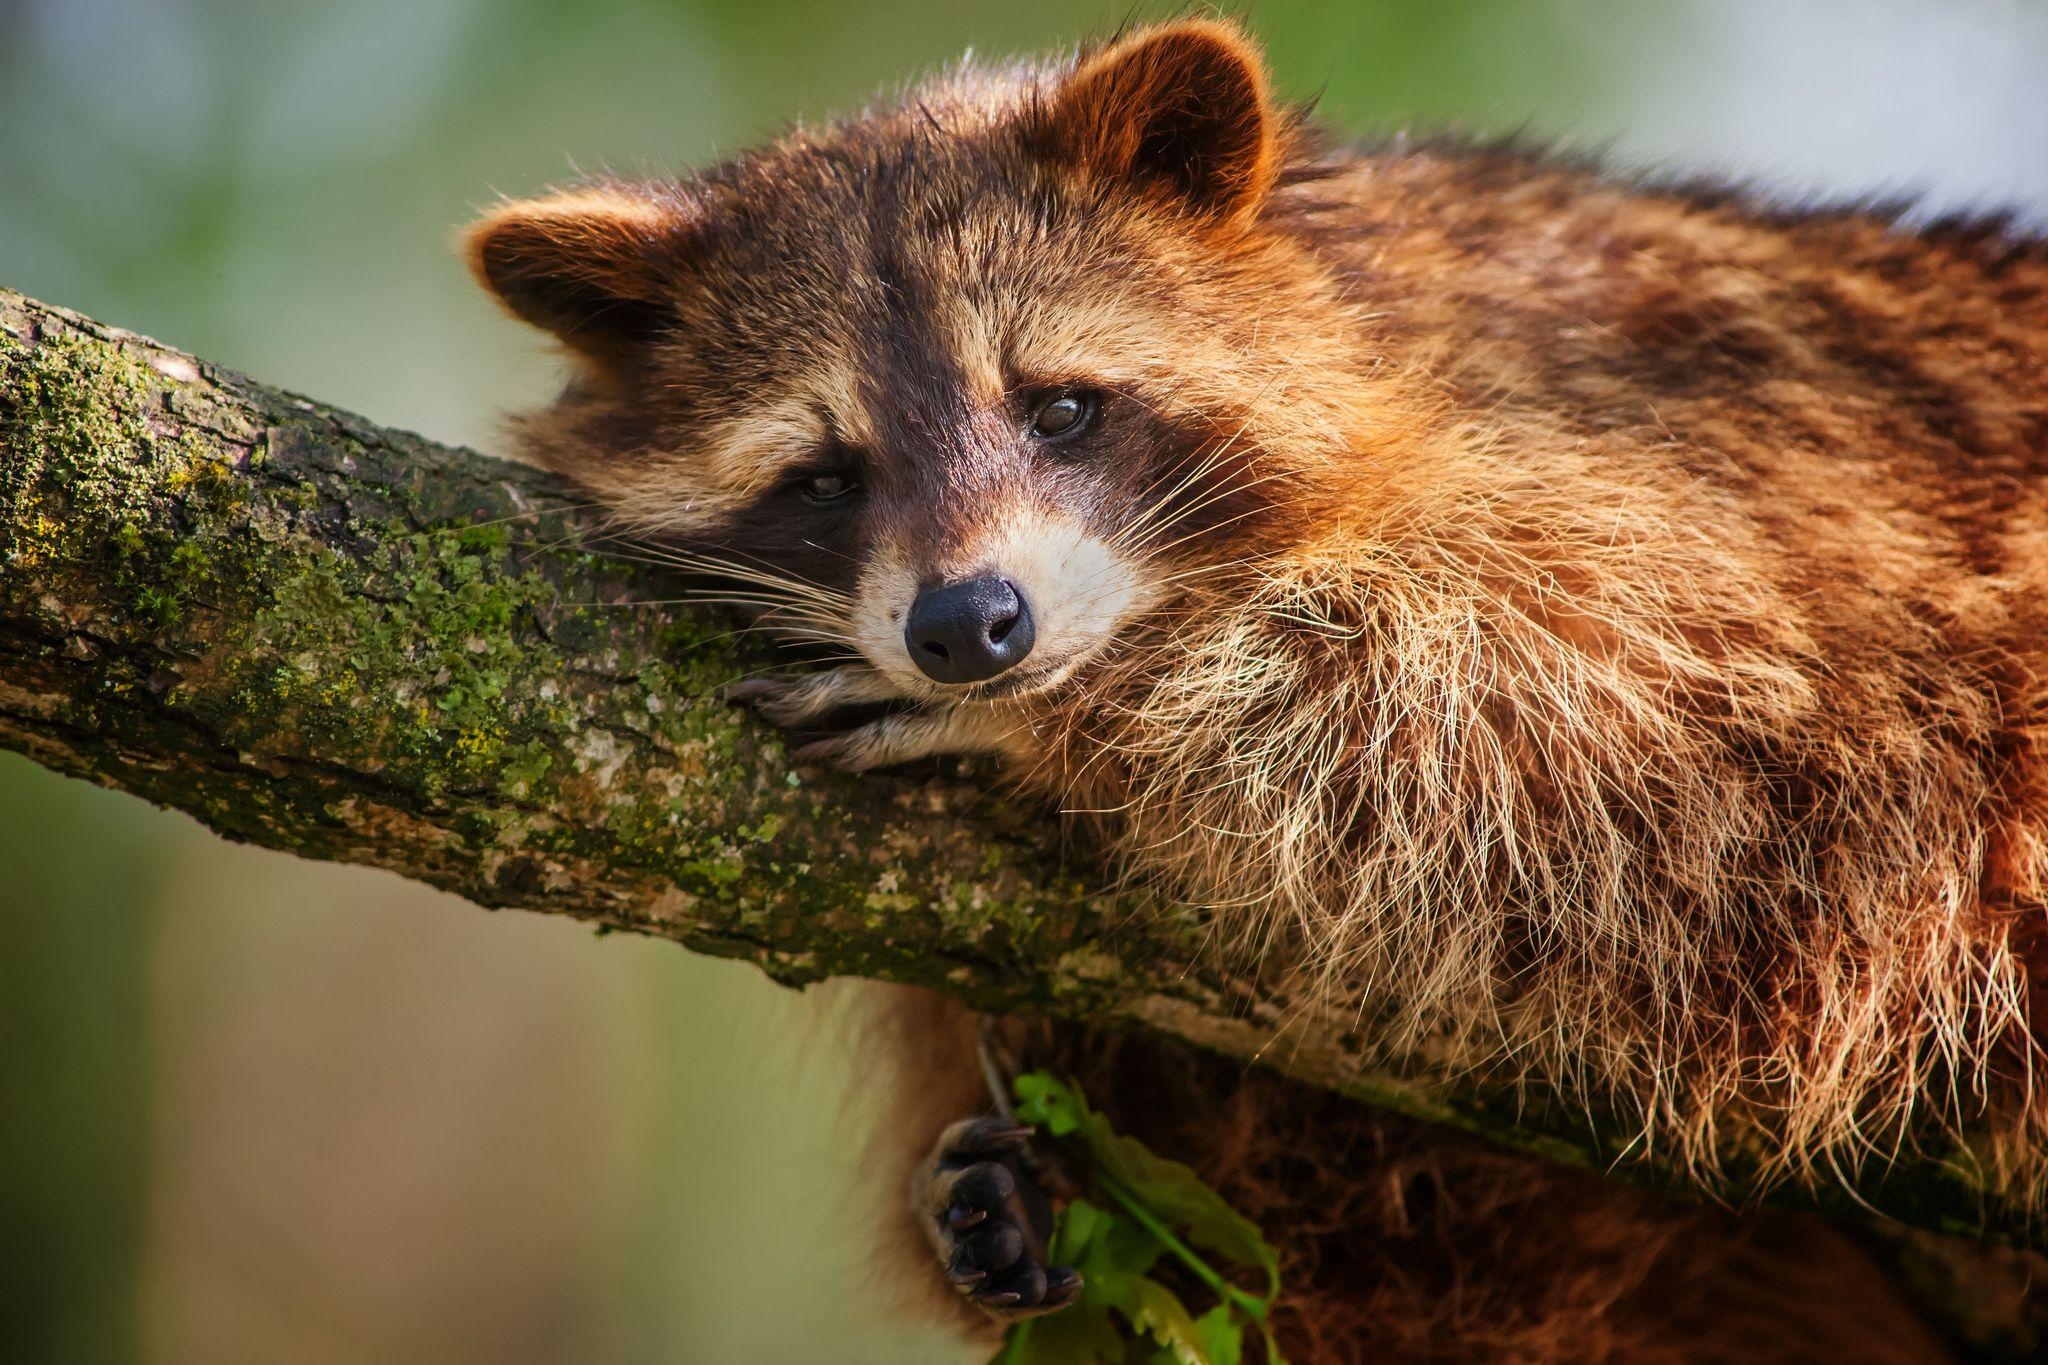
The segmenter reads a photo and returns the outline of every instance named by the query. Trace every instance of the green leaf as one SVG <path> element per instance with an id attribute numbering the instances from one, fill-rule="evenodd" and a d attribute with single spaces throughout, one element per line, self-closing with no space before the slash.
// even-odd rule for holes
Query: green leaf
<path id="1" fill-rule="evenodd" d="M 1195 1320 L 1195 1326 L 1212 1365 L 1241 1365 L 1243 1353 L 1243 1326 L 1237 1320 L 1229 1304 L 1222 1302 Z"/>
<path id="2" fill-rule="evenodd" d="M 1108 1232 L 1113 1216 L 1082 1197 L 1071 1202 L 1058 1219 L 1049 1245 L 1048 1254 L 1052 1263 L 1077 1266 L 1090 1255 L 1094 1243 Z"/>
<path id="3" fill-rule="evenodd" d="M 1183 1164 L 1156 1156 L 1135 1139 L 1116 1134 L 1105 1117 L 1091 1110 L 1077 1088 L 1063 1084 L 1041 1071 L 1017 1077 L 1018 1117 L 1057 1139 L 1076 1135 L 1085 1143 L 1100 1173 L 1111 1178 L 1160 1221 L 1181 1231 L 1187 1240 L 1239 1266 L 1263 1270 L 1267 1279 L 1267 1300 L 1278 1290 L 1278 1255 L 1253 1223 L 1239 1214 Z"/>
<path id="4" fill-rule="evenodd" d="M 1040 1071 L 1016 1078 L 1017 1116 L 1051 1138 L 1085 1148 L 1103 1203 L 1077 1198 L 1060 1213 L 1052 1236 L 1051 1260 L 1080 1270 L 1085 1286 L 1074 1306 L 1013 1328 L 1001 1365 L 1242 1365 L 1246 1327 L 1258 1326 L 1270 1365 L 1284 1365 L 1265 1325 L 1266 1312 L 1278 1288 L 1278 1257 L 1254 1225 L 1239 1215 L 1185 1166 L 1156 1156 L 1134 1139 L 1118 1135 L 1075 1088 Z M 1220 1301 L 1197 1319 L 1171 1289 L 1148 1274 L 1163 1256 L 1170 1255 L 1216 1293 Z M 1191 1248 L 1191 1242 L 1235 1266 L 1264 1270 L 1268 1288 L 1264 1297 L 1239 1289 Z"/>
<path id="5" fill-rule="evenodd" d="M 1127 1358 L 1125 1336 L 1105 1304 L 1089 1304 L 1085 1300 L 1053 1314 L 1021 1323 L 1012 1329 L 1009 1347 L 998 1359 L 1000 1365 L 1123 1365 Z"/>
<path id="6" fill-rule="evenodd" d="M 1082 1120 L 1077 1104 L 1078 1093 L 1044 1071 L 1021 1074 L 1012 1083 L 1018 1101 L 1017 1116 L 1021 1121 L 1032 1124 L 1053 1139 L 1066 1138 L 1080 1129 Z"/>
<path id="7" fill-rule="evenodd" d="M 1129 1284 L 1125 1314 L 1134 1326 L 1165 1346 L 1170 1357 L 1178 1365 L 1215 1365 L 1195 1321 L 1177 1296 L 1165 1286 L 1150 1278 L 1140 1277 Z"/>

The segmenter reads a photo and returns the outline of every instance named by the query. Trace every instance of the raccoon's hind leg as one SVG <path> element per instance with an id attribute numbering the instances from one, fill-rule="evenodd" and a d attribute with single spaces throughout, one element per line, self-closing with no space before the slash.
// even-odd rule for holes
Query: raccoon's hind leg
<path id="1" fill-rule="evenodd" d="M 913 1192 L 917 1213 L 954 1290 L 1001 1322 L 1051 1312 L 1072 1302 L 1081 1289 L 1082 1279 L 1073 1269 L 1046 1264 L 1046 1247 L 1053 1221 L 1053 1203 L 1029 1143 L 1031 1130 L 999 1115 L 958 1121 L 947 1128 L 915 1178 Z"/>

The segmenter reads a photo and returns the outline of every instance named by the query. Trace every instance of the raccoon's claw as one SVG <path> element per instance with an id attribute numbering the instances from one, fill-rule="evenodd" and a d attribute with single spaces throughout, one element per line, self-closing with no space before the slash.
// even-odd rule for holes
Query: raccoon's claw
<path id="1" fill-rule="evenodd" d="M 729 701 L 759 706 L 772 703 L 782 695 L 796 678 L 790 675 L 771 675 L 742 678 L 725 684 L 719 693 Z"/>
<path id="2" fill-rule="evenodd" d="M 957 1122 L 945 1131 L 916 1183 L 919 1214 L 944 1266 L 946 1281 L 955 1291 L 1001 1322 L 1050 1313 L 1073 1302 L 1082 1288 L 1081 1276 L 1071 1268 L 1045 1265 L 1045 1245 L 1052 1218 L 1052 1201 L 1036 1177 L 1029 1142 L 1033 1130 L 996 1116 Z"/>

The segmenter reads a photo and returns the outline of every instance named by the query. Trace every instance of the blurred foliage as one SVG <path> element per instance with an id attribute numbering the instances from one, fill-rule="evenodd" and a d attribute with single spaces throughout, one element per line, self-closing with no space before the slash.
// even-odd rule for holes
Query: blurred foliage
<path id="1" fill-rule="evenodd" d="M 131 1331 L 149 1115 L 143 984 L 155 909 L 145 891 L 159 874 L 169 833 L 140 803 L 30 770 L 26 762 L 9 755 L 0 760 L 0 1057 L 0 1306 L 0 1337 L 26 1361 L 125 1361 Z"/>
<path id="2" fill-rule="evenodd" d="M 0 758 L 0 1292 L 8 1357 L 43 1362 L 671 1361 L 716 1365 L 957 1359 L 863 1318 L 888 1296 L 869 1276 L 848 1104 L 869 1069 L 826 1012 L 739 969 L 523 916 L 488 917 L 377 873 L 306 866 L 209 841 L 190 825 Z M 449 233 L 481 204 L 590 169 L 680 169 L 959 56 L 1046 48 L 1162 9 L 1089 0 L 751 0 L 0 0 L 0 281 L 400 425 L 488 446 L 500 411 L 544 396 L 554 375 L 545 351 L 476 295 L 448 253 Z M 1865 184 L 1905 166 L 2011 168 L 2022 190 L 2048 176 L 2040 7 L 1862 0 L 1784 7 L 1767 0 L 1265 0 L 1251 8 L 1284 92 L 1357 132 L 1413 123 L 1606 139 L 1634 126 L 1663 130 L 1624 151 L 1696 150 L 1732 128 L 1798 173 L 1794 129 L 1832 119 L 1843 140 L 1815 146 L 1831 169 L 1867 147 L 1903 149 L 1863 166 Z M 1913 87 L 1867 54 L 1924 65 L 1950 51 L 1958 75 Z M 1783 75 L 1769 86 L 1732 79 L 1752 65 Z"/>

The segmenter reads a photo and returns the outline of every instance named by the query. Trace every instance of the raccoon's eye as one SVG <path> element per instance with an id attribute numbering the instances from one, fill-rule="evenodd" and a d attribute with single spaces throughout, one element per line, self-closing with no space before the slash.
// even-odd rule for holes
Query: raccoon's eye
<path id="1" fill-rule="evenodd" d="M 1100 403 L 1099 395 L 1087 390 L 1069 390 L 1055 395 L 1043 402 L 1032 415 L 1029 433 L 1033 438 L 1044 440 L 1060 440 L 1072 438 L 1091 426 L 1099 413 Z"/>
<path id="2" fill-rule="evenodd" d="M 857 491 L 858 485 L 851 475 L 834 472 L 824 472 L 811 475 L 803 479 L 798 486 L 804 497 L 815 503 L 830 503 L 840 501 Z"/>

